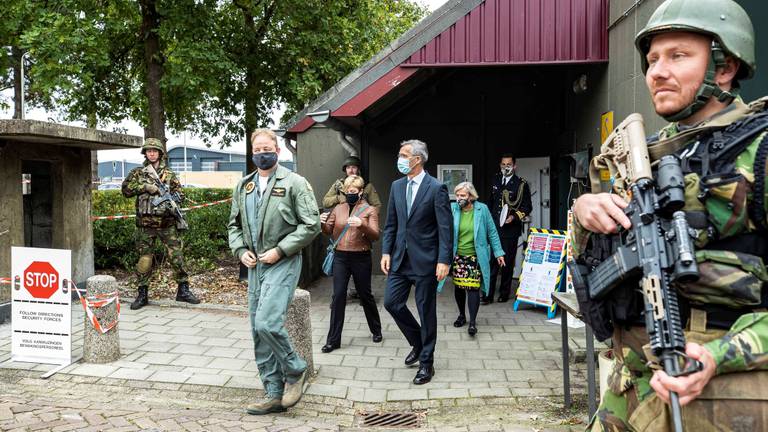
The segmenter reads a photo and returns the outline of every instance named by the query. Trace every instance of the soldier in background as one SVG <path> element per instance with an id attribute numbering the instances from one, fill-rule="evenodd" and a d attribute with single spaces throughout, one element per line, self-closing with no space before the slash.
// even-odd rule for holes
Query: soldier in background
<path id="1" fill-rule="evenodd" d="M 166 164 L 163 145 L 159 139 L 147 138 L 140 152 L 146 157 L 142 167 L 134 168 L 122 182 L 122 192 L 125 197 L 136 197 L 136 245 L 139 257 L 136 269 L 137 281 L 137 295 L 130 307 L 133 310 L 139 309 L 148 304 L 148 287 L 153 268 L 153 248 L 157 238 L 165 245 L 178 287 L 175 300 L 198 305 L 201 301 L 189 290 L 188 275 L 184 268 L 183 244 L 181 234 L 177 229 L 177 219 L 171 204 L 167 201 L 154 206 L 152 200 L 160 195 L 160 189 L 152 175 L 148 172 L 147 167 L 151 165 L 159 178 L 167 187 L 171 194 L 177 194 L 181 201 L 183 195 L 180 182 L 175 174 Z"/>
<path id="2" fill-rule="evenodd" d="M 616 361 L 600 406 L 588 428 L 593 431 L 670 431 L 669 395 L 673 391 L 679 395 L 685 430 L 702 431 L 767 430 L 768 408 L 766 401 L 768 374 L 768 291 L 765 261 L 768 257 L 768 227 L 765 186 L 768 126 L 765 98 L 747 105 L 738 97 L 738 80 L 751 78 L 755 70 L 754 29 L 747 13 L 733 0 L 668 0 L 660 5 L 635 40 L 656 113 L 671 123 L 647 140 L 652 162 L 667 154 L 679 155 L 685 179 L 685 214 L 695 238 L 699 278 L 696 282 L 681 282 L 671 285 L 677 291 L 687 344 L 685 355 L 702 363 L 701 371 L 678 377 L 668 376 L 646 349 L 649 343 L 636 281 L 616 288 L 603 300 L 590 300 L 586 318 L 598 334 L 612 334 L 613 354 Z M 630 228 L 630 221 L 622 210 L 628 205 L 618 193 L 593 193 L 580 196 L 574 204 L 573 248 L 578 259 L 595 256 L 591 233 L 616 234 L 618 227 Z M 629 292 L 631 296 L 618 299 L 617 294 Z"/>
<path id="3" fill-rule="evenodd" d="M 502 303 L 509 300 L 514 270 L 518 241 L 523 229 L 523 220 L 532 212 L 532 207 L 530 187 L 525 180 L 515 174 L 516 162 L 514 155 L 509 154 L 503 154 L 500 161 L 500 171 L 494 177 L 491 195 L 491 210 L 499 235 L 505 259 L 506 265 L 501 267 L 494 256 L 491 260 L 491 277 L 487 295 L 481 299 L 481 304 L 486 305 L 494 301 L 497 276 L 501 273 L 498 302 Z"/>
<path id="4" fill-rule="evenodd" d="M 336 180 L 331 186 L 325 195 L 322 202 L 324 208 L 330 209 L 337 205 L 346 202 L 346 196 L 343 191 L 343 183 L 346 178 L 351 175 L 355 175 L 363 177 L 361 173 L 361 162 L 359 158 L 355 156 L 348 156 L 345 160 L 342 166 L 342 170 L 345 176 Z M 378 194 L 372 183 L 367 182 L 364 188 L 362 197 L 373 207 L 380 208 L 381 202 Z"/>

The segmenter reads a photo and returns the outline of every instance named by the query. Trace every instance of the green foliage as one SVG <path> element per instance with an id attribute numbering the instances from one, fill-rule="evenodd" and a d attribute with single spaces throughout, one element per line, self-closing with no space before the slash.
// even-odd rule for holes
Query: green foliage
<path id="1" fill-rule="evenodd" d="M 411 0 L 154 0 L 160 17 L 156 31 L 161 43 L 161 60 L 164 70 L 160 83 L 168 126 L 173 131 L 190 131 L 208 142 L 219 137 L 221 147 L 243 140 L 246 128 L 269 125 L 271 112 L 278 104 L 287 104 L 286 116 L 290 116 L 413 25 L 426 14 L 426 9 Z M 40 2 L 36 0 L 8 0 L 0 10 L 0 38 L 4 45 L 14 45 L 30 52 L 30 103 L 61 113 L 61 121 L 85 121 L 90 127 L 130 119 L 148 127 L 147 71 L 141 10 L 142 0 L 58 0 L 54 2 Z M 8 80 L 7 58 L 0 57 L 0 85 Z"/>
<path id="2" fill-rule="evenodd" d="M 186 214 L 190 229 L 184 233 L 184 252 L 189 271 L 211 270 L 222 253 L 228 253 L 227 226 L 230 208 L 228 203 L 191 210 Z M 102 220 L 93 221 L 95 264 L 96 268 L 108 268 L 121 267 L 132 271 L 138 259 L 134 244 L 136 225 L 135 219 Z M 124 198 L 119 190 L 93 191 L 92 215 L 99 216 L 126 215 L 135 213 L 135 198 Z M 200 204 L 231 198 L 231 189 L 202 189 L 190 188 L 184 190 L 186 198 L 185 206 L 194 205 L 193 201 Z M 155 250 L 156 256 L 162 256 L 166 251 L 159 246 Z"/>

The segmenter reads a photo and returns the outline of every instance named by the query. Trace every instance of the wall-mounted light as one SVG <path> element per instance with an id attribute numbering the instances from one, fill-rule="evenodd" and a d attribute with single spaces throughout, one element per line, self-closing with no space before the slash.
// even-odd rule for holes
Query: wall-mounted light
<path id="1" fill-rule="evenodd" d="M 587 83 L 587 78 L 586 74 L 582 74 L 575 80 L 574 80 L 572 88 L 575 95 L 576 94 L 580 94 L 586 92 L 588 88 Z"/>
<path id="2" fill-rule="evenodd" d="M 307 115 L 312 118 L 312 120 L 316 122 L 317 123 L 323 123 L 329 119 L 331 114 L 331 110 L 330 109 L 326 109 L 326 110 L 317 111 L 308 113 Z"/>

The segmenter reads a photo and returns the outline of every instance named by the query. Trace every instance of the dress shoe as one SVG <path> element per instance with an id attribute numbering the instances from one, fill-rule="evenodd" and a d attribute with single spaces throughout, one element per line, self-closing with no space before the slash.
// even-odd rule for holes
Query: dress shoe
<path id="1" fill-rule="evenodd" d="M 419 385 L 429 383 L 434 375 L 434 369 L 432 365 L 421 365 L 416 375 L 413 380 L 413 384 Z"/>
<path id="2" fill-rule="evenodd" d="M 381 334 L 376 334 L 372 335 L 372 342 L 377 343 L 378 343 L 382 342 L 383 338 Z"/>
<path id="3" fill-rule="evenodd" d="M 404 362 L 406 363 L 404 364 L 409 366 L 412 365 L 417 362 L 421 351 L 414 348 L 406 357 Z"/>
<path id="4" fill-rule="evenodd" d="M 303 394 L 304 390 L 304 385 L 306 378 L 308 374 L 307 370 L 305 369 L 297 380 L 293 383 L 286 382 L 284 392 L 281 403 L 283 408 L 287 409 L 297 404 L 301 398 Z"/>
<path id="5" fill-rule="evenodd" d="M 485 297 L 484 296 L 481 300 L 481 305 L 487 305 L 494 302 L 493 301 L 493 300 L 489 298 Z"/>
<path id="6" fill-rule="evenodd" d="M 499 302 L 497 303 L 504 303 L 508 301 L 508 298 L 503 297 L 499 297 L 497 301 Z"/>
<path id="7" fill-rule="evenodd" d="M 469 327 L 468 328 L 468 334 L 471 336 L 475 336 L 477 332 L 477 327 L 476 327 L 475 323 L 470 323 Z"/>
<path id="8" fill-rule="evenodd" d="M 281 398 L 275 398 L 265 397 L 264 399 L 258 402 L 247 405 L 246 411 L 248 414 L 255 415 L 263 415 L 271 413 L 283 412 L 287 409 L 282 406 Z"/>
<path id="9" fill-rule="evenodd" d="M 463 315 L 459 315 L 455 322 L 454 321 L 453 326 L 458 328 L 464 326 L 462 325 L 466 324 L 466 319 Z"/>
<path id="10" fill-rule="evenodd" d="M 340 348 L 340 344 L 325 344 L 321 349 L 322 352 L 325 353 L 329 353 L 335 350 L 336 349 Z"/>

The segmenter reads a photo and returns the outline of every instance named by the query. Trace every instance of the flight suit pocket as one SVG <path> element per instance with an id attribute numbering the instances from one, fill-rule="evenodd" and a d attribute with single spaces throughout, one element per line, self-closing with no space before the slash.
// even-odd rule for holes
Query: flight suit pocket
<path id="1" fill-rule="evenodd" d="M 295 215 L 293 211 L 286 203 L 280 202 L 277 207 L 278 211 L 285 222 L 292 226 L 299 225 Z"/>

